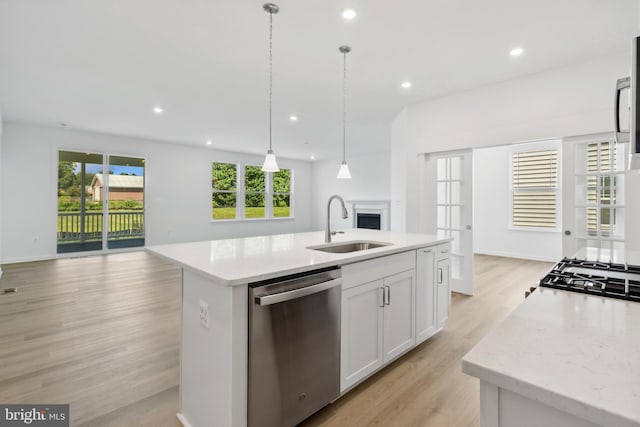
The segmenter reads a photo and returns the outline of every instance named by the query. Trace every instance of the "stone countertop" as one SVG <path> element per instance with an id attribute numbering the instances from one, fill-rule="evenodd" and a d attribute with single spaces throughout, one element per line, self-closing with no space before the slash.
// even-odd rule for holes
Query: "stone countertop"
<path id="1" fill-rule="evenodd" d="M 338 234 L 332 237 L 333 242 L 364 240 L 392 243 L 388 246 L 350 253 L 330 253 L 309 249 L 307 247 L 324 244 L 324 231 L 263 236 L 149 246 L 145 250 L 212 279 L 221 285 L 234 286 L 337 265 L 343 265 L 450 241 L 450 238 L 438 238 L 434 235 L 418 234 L 359 229 L 347 229 L 344 234 Z"/>
<path id="2" fill-rule="evenodd" d="M 612 426 L 640 426 L 640 303 L 601 297 L 547 288 L 538 288 L 494 330 L 463 357 L 462 372 L 503 388 L 601 425 Z"/>

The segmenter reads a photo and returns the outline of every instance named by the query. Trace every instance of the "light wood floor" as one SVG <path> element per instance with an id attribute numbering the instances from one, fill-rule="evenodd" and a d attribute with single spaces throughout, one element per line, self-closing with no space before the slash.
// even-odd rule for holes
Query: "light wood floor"
<path id="1" fill-rule="evenodd" d="M 18 293 L 0 296 L 0 403 L 70 403 L 72 426 L 180 426 L 177 421 L 180 305 L 180 270 L 143 252 L 124 254 L 8 265 L 4 266 L 0 288 L 18 286 Z M 478 255 L 475 259 L 475 297 L 454 294 L 449 322 L 444 330 L 306 421 L 303 426 L 479 426 L 479 393 L 477 380 L 460 373 L 460 358 L 523 300 L 524 291 L 546 272 L 552 264 Z"/>

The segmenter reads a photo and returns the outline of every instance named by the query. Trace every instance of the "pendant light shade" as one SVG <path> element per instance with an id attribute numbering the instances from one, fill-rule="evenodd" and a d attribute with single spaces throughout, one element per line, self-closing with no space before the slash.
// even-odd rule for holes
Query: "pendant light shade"
<path id="1" fill-rule="evenodd" d="M 261 170 L 265 172 L 277 172 L 280 170 L 277 164 L 277 161 L 274 152 L 270 149 L 267 153 L 263 164 Z"/>
<path id="2" fill-rule="evenodd" d="M 337 175 L 337 179 L 351 179 L 352 177 L 350 173 L 348 165 L 346 161 L 346 81 L 347 75 L 346 54 L 350 52 L 351 48 L 348 46 L 340 46 L 339 50 L 343 55 L 343 155 L 342 160 L 339 171 Z"/>
<path id="3" fill-rule="evenodd" d="M 352 177 L 350 173 L 348 165 L 346 161 L 342 161 L 340 167 L 337 177 L 339 179 L 351 179 Z"/>
<path id="4" fill-rule="evenodd" d="M 265 12 L 269 13 L 269 93 L 269 148 L 265 157 L 265 160 L 262 167 L 262 171 L 267 172 L 277 172 L 280 170 L 277 164 L 276 158 L 272 146 L 272 89 L 273 75 L 272 71 L 273 57 L 272 53 L 273 37 L 273 15 L 279 13 L 279 7 L 272 3 L 267 3 L 262 6 Z"/>

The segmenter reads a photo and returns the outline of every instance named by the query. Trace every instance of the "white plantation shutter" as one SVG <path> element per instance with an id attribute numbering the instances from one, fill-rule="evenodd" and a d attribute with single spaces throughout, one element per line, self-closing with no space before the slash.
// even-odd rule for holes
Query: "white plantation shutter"
<path id="1" fill-rule="evenodd" d="M 512 222 L 515 227 L 557 228 L 557 158 L 557 150 L 544 150 L 544 151 L 513 152 L 512 163 L 512 180 L 513 198 L 512 202 L 513 211 Z"/>
<path id="2" fill-rule="evenodd" d="M 615 225 L 615 216 L 612 216 L 605 208 L 612 204 L 616 203 L 615 196 L 612 201 L 612 191 L 615 191 L 616 184 L 615 182 L 616 178 L 607 174 L 616 170 L 616 151 L 611 143 L 606 142 L 588 144 L 587 149 L 587 205 L 591 207 L 587 207 L 587 230 L 591 232 L 602 231 L 611 231 L 612 225 Z M 598 213 L 599 209 L 601 214 L 598 221 Z"/>

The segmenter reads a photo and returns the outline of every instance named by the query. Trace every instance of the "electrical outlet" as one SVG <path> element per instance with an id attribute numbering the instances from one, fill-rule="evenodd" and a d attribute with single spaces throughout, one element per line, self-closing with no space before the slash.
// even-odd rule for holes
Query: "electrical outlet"
<path id="1" fill-rule="evenodd" d="M 209 304 L 205 301 L 201 299 L 200 300 L 200 310 L 199 312 L 200 324 L 206 328 L 209 328 Z"/>

